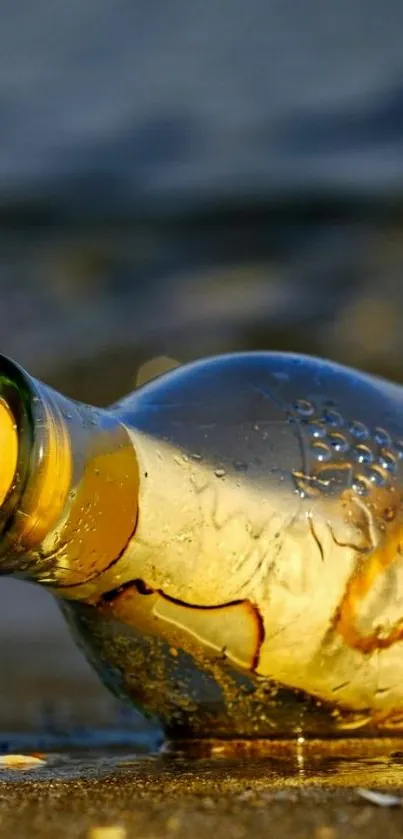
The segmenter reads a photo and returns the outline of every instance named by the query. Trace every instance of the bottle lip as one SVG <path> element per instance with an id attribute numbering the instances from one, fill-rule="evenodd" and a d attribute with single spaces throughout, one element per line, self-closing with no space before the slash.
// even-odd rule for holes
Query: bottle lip
<path id="1" fill-rule="evenodd" d="M 11 545 L 18 541 L 17 516 L 21 500 L 27 489 L 30 478 L 41 459 L 42 453 L 41 441 L 37 441 L 37 429 L 46 428 L 46 407 L 41 396 L 41 387 L 40 382 L 31 377 L 16 361 L 0 353 L 0 397 L 6 404 L 11 413 L 16 426 L 18 442 L 17 463 L 14 478 L 0 508 L 0 545 L 1 571 L 4 571 L 4 557 Z"/>
<path id="2" fill-rule="evenodd" d="M 0 475 L 0 509 L 14 482 L 16 473 L 18 457 L 18 435 L 16 426 L 12 413 L 4 400 L 0 398 L 0 460 L 1 464 Z"/>

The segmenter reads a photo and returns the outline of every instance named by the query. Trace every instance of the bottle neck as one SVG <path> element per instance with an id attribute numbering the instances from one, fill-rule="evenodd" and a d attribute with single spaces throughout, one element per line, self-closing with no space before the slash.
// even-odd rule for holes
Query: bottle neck
<path id="1" fill-rule="evenodd" d="M 138 495 L 138 465 L 133 445 L 126 430 L 112 413 L 72 401 L 28 375 L 17 365 L 4 357 L 0 357 L 0 548 L 0 573 L 23 577 L 66 590 L 90 581 L 112 566 L 125 550 L 136 528 Z"/>

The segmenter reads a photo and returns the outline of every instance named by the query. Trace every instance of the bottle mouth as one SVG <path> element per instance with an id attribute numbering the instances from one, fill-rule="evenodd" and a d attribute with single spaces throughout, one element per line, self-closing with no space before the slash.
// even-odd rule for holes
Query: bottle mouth
<path id="1" fill-rule="evenodd" d="M 0 403 L 2 411 L 0 437 L 0 461 L 3 474 L 1 478 L 2 488 L 0 500 L 0 555 L 4 552 L 10 543 L 9 537 L 13 529 L 13 519 L 28 479 L 30 461 L 34 436 L 33 432 L 34 424 L 32 413 L 32 390 L 29 378 L 17 363 L 5 356 L 0 355 Z M 14 463 L 13 450 L 16 442 L 16 455 Z M 3 559 L 0 563 L 0 571 L 3 571 Z M 13 434 L 9 431 L 12 424 Z"/>
<path id="2" fill-rule="evenodd" d="M 0 573 L 14 573 L 17 558 L 38 546 L 63 508 L 71 483 L 71 459 L 70 442 L 59 406 L 52 390 L 26 373 L 17 363 L 5 356 L 0 356 Z M 13 555 L 9 555 L 11 546 Z"/>
<path id="3" fill-rule="evenodd" d="M 0 574 L 22 577 L 53 587 L 65 596 L 82 596 L 82 590 L 109 570 L 126 550 L 137 526 L 139 474 L 136 452 L 127 429 L 113 413 L 76 402 L 58 393 L 50 387 L 29 375 L 15 362 L 0 355 L 0 470 L 2 438 L 7 449 L 7 467 L 4 471 L 2 499 L 0 477 Z"/>
<path id="4" fill-rule="evenodd" d="M 12 488 L 15 478 L 17 468 L 19 443 L 17 429 L 13 416 L 6 402 L 0 400 L 0 509 Z"/>

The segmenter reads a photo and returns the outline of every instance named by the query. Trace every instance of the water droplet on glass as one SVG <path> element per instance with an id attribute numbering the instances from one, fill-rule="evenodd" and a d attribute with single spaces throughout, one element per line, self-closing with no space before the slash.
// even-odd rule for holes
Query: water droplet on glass
<path id="1" fill-rule="evenodd" d="M 303 425 L 304 431 L 309 435 L 316 439 L 320 439 L 325 437 L 327 433 L 326 429 L 324 425 L 317 422 L 309 422 Z"/>
<path id="2" fill-rule="evenodd" d="M 391 445 L 391 438 L 388 432 L 384 428 L 378 427 L 375 429 L 374 436 L 375 440 L 379 445 L 387 447 Z"/>
<path id="3" fill-rule="evenodd" d="M 340 432 L 331 432 L 328 436 L 328 441 L 332 448 L 337 451 L 341 453 L 345 453 L 349 450 L 350 446 L 349 440 Z"/>
<path id="4" fill-rule="evenodd" d="M 331 449 L 329 447 L 325 442 L 321 441 L 317 441 L 312 443 L 311 448 L 312 455 L 320 462 L 322 462 L 330 460 L 332 455 Z"/>
<path id="5" fill-rule="evenodd" d="M 323 412 L 322 417 L 323 422 L 327 425 L 334 427 L 342 427 L 344 424 L 344 420 L 342 416 L 339 412 L 335 410 L 330 408 L 326 408 Z"/>
<path id="6" fill-rule="evenodd" d="M 310 401 L 303 399 L 298 399 L 295 404 L 295 409 L 297 413 L 301 416 L 305 417 L 312 416 L 315 411 L 314 405 Z"/>
<path id="7" fill-rule="evenodd" d="M 367 482 L 364 476 L 356 475 L 358 476 L 354 476 L 352 484 L 352 488 L 358 495 L 363 496 L 367 495 L 369 491 L 369 487 Z"/>
<path id="8" fill-rule="evenodd" d="M 369 447 L 364 444 L 359 444 L 354 447 L 351 453 L 352 458 L 354 458 L 357 462 L 366 464 L 370 464 L 374 461 L 374 457 L 373 453 Z"/>
<path id="9" fill-rule="evenodd" d="M 374 464 L 369 468 L 368 472 L 368 476 L 371 482 L 372 483 L 377 486 L 383 486 L 387 481 L 387 476 L 382 468 L 376 464 Z"/>
<path id="10" fill-rule="evenodd" d="M 349 429 L 352 435 L 358 439 L 362 440 L 367 439 L 370 437 L 369 431 L 365 424 L 359 421 L 354 421 L 349 425 Z"/>
<path id="11" fill-rule="evenodd" d="M 387 449 L 382 451 L 381 452 L 379 462 L 381 467 L 386 470 L 390 473 L 395 473 L 397 470 L 397 466 L 396 457 L 393 451 Z"/>

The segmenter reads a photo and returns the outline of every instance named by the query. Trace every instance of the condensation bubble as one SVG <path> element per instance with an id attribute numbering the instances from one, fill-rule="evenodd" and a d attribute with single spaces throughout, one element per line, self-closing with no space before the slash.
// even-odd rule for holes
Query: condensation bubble
<path id="1" fill-rule="evenodd" d="M 226 474 L 225 469 L 221 468 L 217 468 L 215 471 L 215 476 L 218 478 L 223 478 L 225 475 Z"/>
<path id="2" fill-rule="evenodd" d="M 341 453 L 345 453 L 349 451 L 350 445 L 349 441 L 342 433 L 338 432 L 331 432 L 328 436 L 328 441 L 332 448 Z"/>
<path id="3" fill-rule="evenodd" d="M 376 427 L 374 433 L 374 439 L 379 445 L 387 447 L 391 446 L 391 438 L 389 434 L 385 429 L 380 427 Z"/>
<path id="4" fill-rule="evenodd" d="M 389 472 L 393 474 L 397 472 L 397 467 L 396 456 L 393 451 L 389 450 L 383 450 L 380 455 L 379 462 L 381 467 Z"/>
<path id="5" fill-rule="evenodd" d="M 307 434 L 316 439 L 321 439 L 325 437 L 327 433 L 326 429 L 324 425 L 318 422 L 310 422 L 303 425 L 304 430 Z"/>
<path id="6" fill-rule="evenodd" d="M 382 468 L 376 464 L 375 464 L 368 468 L 368 476 L 371 482 L 372 483 L 377 486 L 384 486 L 387 481 L 387 476 Z"/>
<path id="7" fill-rule="evenodd" d="M 349 430 L 354 437 L 361 440 L 368 439 L 370 435 L 369 431 L 365 424 L 359 421 L 353 421 L 349 426 Z"/>
<path id="8" fill-rule="evenodd" d="M 305 417 L 312 416 L 315 412 L 315 408 L 313 404 L 309 401 L 304 399 L 298 399 L 295 403 L 295 409 L 297 413 L 301 416 Z"/>
<path id="9" fill-rule="evenodd" d="M 364 476 L 358 475 L 353 477 L 352 488 L 358 495 L 363 496 L 367 495 L 369 491 L 368 483 Z"/>
<path id="10" fill-rule="evenodd" d="M 358 444 L 352 449 L 351 455 L 357 462 L 362 463 L 368 464 L 374 462 L 374 455 L 370 448 L 364 444 Z"/>
<path id="11" fill-rule="evenodd" d="M 318 462 L 330 461 L 332 454 L 330 447 L 324 442 L 322 441 L 312 442 L 311 449 L 312 454 Z"/>
<path id="12" fill-rule="evenodd" d="M 344 424 L 344 420 L 341 414 L 337 411 L 333 409 L 329 408 L 325 408 L 322 415 L 322 420 L 328 425 L 335 427 L 342 427 Z"/>

